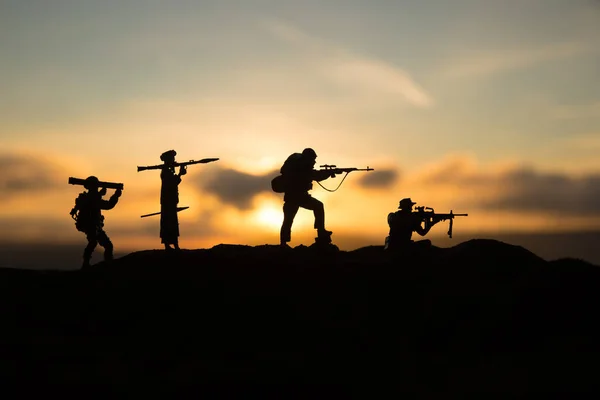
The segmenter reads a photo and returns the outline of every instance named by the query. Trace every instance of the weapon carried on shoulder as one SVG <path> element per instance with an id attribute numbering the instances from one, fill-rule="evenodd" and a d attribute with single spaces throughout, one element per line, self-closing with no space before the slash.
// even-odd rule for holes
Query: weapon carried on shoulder
<path id="1" fill-rule="evenodd" d="M 107 182 L 101 181 L 97 181 L 97 187 L 100 188 L 115 189 L 119 189 L 123 190 L 124 185 L 121 183 Z M 69 184 L 74 185 L 78 185 L 85 186 L 87 181 L 84 179 L 79 178 L 69 177 L 68 182 Z"/>
<path id="2" fill-rule="evenodd" d="M 326 165 L 321 165 L 319 171 L 328 171 L 332 173 L 332 177 L 336 174 L 346 173 L 345 174 L 338 186 L 333 190 L 325 188 L 321 183 L 317 181 L 318 184 L 324 189 L 330 192 L 334 192 L 337 191 L 350 172 L 357 171 L 374 171 L 374 169 L 368 167 L 366 168 L 357 168 L 353 167 L 347 168 L 339 168 L 335 165 L 331 165 L 325 164 Z"/>
<path id="3" fill-rule="evenodd" d="M 146 214 L 141 216 L 141 218 L 149 217 L 150 216 L 159 215 L 162 213 L 160 212 L 156 212 L 154 213 Z M 189 208 L 189 206 L 184 206 L 186 207 L 177 207 L 177 212 L 179 212 Z"/>
<path id="4" fill-rule="evenodd" d="M 452 210 L 448 213 L 435 213 L 434 209 L 430 207 L 418 206 L 414 213 L 418 214 L 423 220 L 428 220 L 431 222 L 438 222 L 442 221 L 449 220 L 449 227 L 448 234 L 449 238 L 452 238 L 453 228 L 453 223 L 454 217 L 459 216 L 468 216 L 468 214 L 454 214 Z"/>
<path id="5" fill-rule="evenodd" d="M 152 170 L 161 169 L 168 167 L 178 167 L 191 165 L 198 164 L 203 164 L 212 162 L 220 160 L 218 158 L 207 158 L 199 160 L 192 160 L 185 162 L 178 162 L 167 164 L 162 164 L 150 166 L 137 166 L 137 172 L 148 170 Z"/>

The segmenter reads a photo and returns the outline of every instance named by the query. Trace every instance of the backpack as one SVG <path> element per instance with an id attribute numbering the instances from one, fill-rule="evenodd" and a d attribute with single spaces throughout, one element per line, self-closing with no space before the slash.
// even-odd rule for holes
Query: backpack
<path id="1" fill-rule="evenodd" d="M 101 226 L 104 218 L 103 216 L 100 216 L 100 220 L 96 221 L 92 214 L 90 214 L 90 206 L 89 201 L 88 194 L 84 192 L 79 195 L 75 202 L 75 205 L 71 211 L 71 215 L 75 222 L 75 226 L 77 230 L 84 233 L 97 226 L 98 222 Z"/>
<path id="2" fill-rule="evenodd" d="M 273 178 L 271 182 L 271 186 L 272 190 L 276 193 L 285 193 L 286 189 L 286 179 L 284 175 L 279 175 L 274 178 Z"/>
<path id="3" fill-rule="evenodd" d="M 294 153 L 288 157 L 282 166 L 280 170 L 280 174 L 271 180 L 271 186 L 272 190 L 276 193 L 285 193 L 288 180 L 287 177 L 295 171 L 297 163 L 300 159 L 302 155 L 299 153 Z"/>

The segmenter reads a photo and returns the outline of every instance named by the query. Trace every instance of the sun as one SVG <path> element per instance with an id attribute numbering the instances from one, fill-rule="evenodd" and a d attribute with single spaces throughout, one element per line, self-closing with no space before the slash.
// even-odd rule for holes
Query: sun
<path id="1" fill-rule="evenodd" d="M 269 206 L 264 206 L 258 210 L 255 214 L 256 221 L 260 224 L 266 227 L 273 228 L 279 228 L 283 220 L 283 215 L 282 211 L 273 207 Z"/>

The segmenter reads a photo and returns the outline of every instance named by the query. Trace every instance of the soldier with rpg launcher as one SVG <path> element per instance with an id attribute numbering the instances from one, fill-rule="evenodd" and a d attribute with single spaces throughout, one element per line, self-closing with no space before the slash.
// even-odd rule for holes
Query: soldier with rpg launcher
<path id="1" fill-rule="evenodd" d="M 116 183 L 99 181 L 96 176 L 91 176 L 85 179 L 69 177 L 68 183 L 74 185 L 81 185 L 89 191 L 80 193 L 75 202 L 75 206 L 71 209 L 70 214 L 75 221 L 76 229 L 86 234 L 88 242 L 83 254 L 83 261 L 82 268 L 89 267 L 92 254 L 98 243 L 104 248 L 104 260 L 109 261 L 113 259 L 113 245 L 103 228 L 104 224 L 104 217 L 101 213 L 101 210 L 110 210 L 117 204 L 118 200 L 122 193 L 123 187 L 123 183 Z M 108 189 L 115 189 L 114 194 L 107 200 L 101 199 L 106 193 Z"/>
<path id="2" fill-rule="evenodd" d="M 189 207 L 177 207 L 179 200 L 178 186 L 181 182 L 181 177 L 187 173 L 186 166 L 203 163 L 207 163 L 219 160 L 219 158 L 208 158 L 196 161 L 192 160 L 187 162 L 175 162 L 176 150 L 170 150 L 161 154 L 160 158 L 164 163 L 152 166 L 138 166 L 136 171 L 154 170 L 161 169 L 161 193 L 160 197 L 161 209 L 160 213 L 155 213 L 143 215 L 142 218 L 148 216 L 160 214 L 160 236 L 166 250 L 179 250 L 178 237 L 179 237 L 178 212 L 188 208 Z M 175 173 L 175 167 L 179 167 L 179 174 Z"/>

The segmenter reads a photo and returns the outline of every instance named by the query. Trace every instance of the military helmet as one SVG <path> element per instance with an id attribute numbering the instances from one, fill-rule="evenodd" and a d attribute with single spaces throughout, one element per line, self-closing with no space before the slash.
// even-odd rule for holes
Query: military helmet
<path id="1" fill-rule="evenodd" d="M 99 181 L 97 177 L 93 176 L 89 176 L 89 177 L 85 179 L 84 186 L 84 188 L 88 189 L 88 190 L 92 188 L 97 188 L 99 185 Z"/>
<path id="2" fill-rule="evenodd" d="M 311 148 L 306 148 L 302 151 L 302 155 L 305 156 L 310 157 L 316 159 L 317 157 L 317 155 L 315 151 Z"/>
<path id="3" fill-rule="evenodd" d="M 410 199 L 412 198 L 405 198 L 401 200 L 400 200 L 398 209 L 411 209 L 414 204 L 417 204 Z"/>

